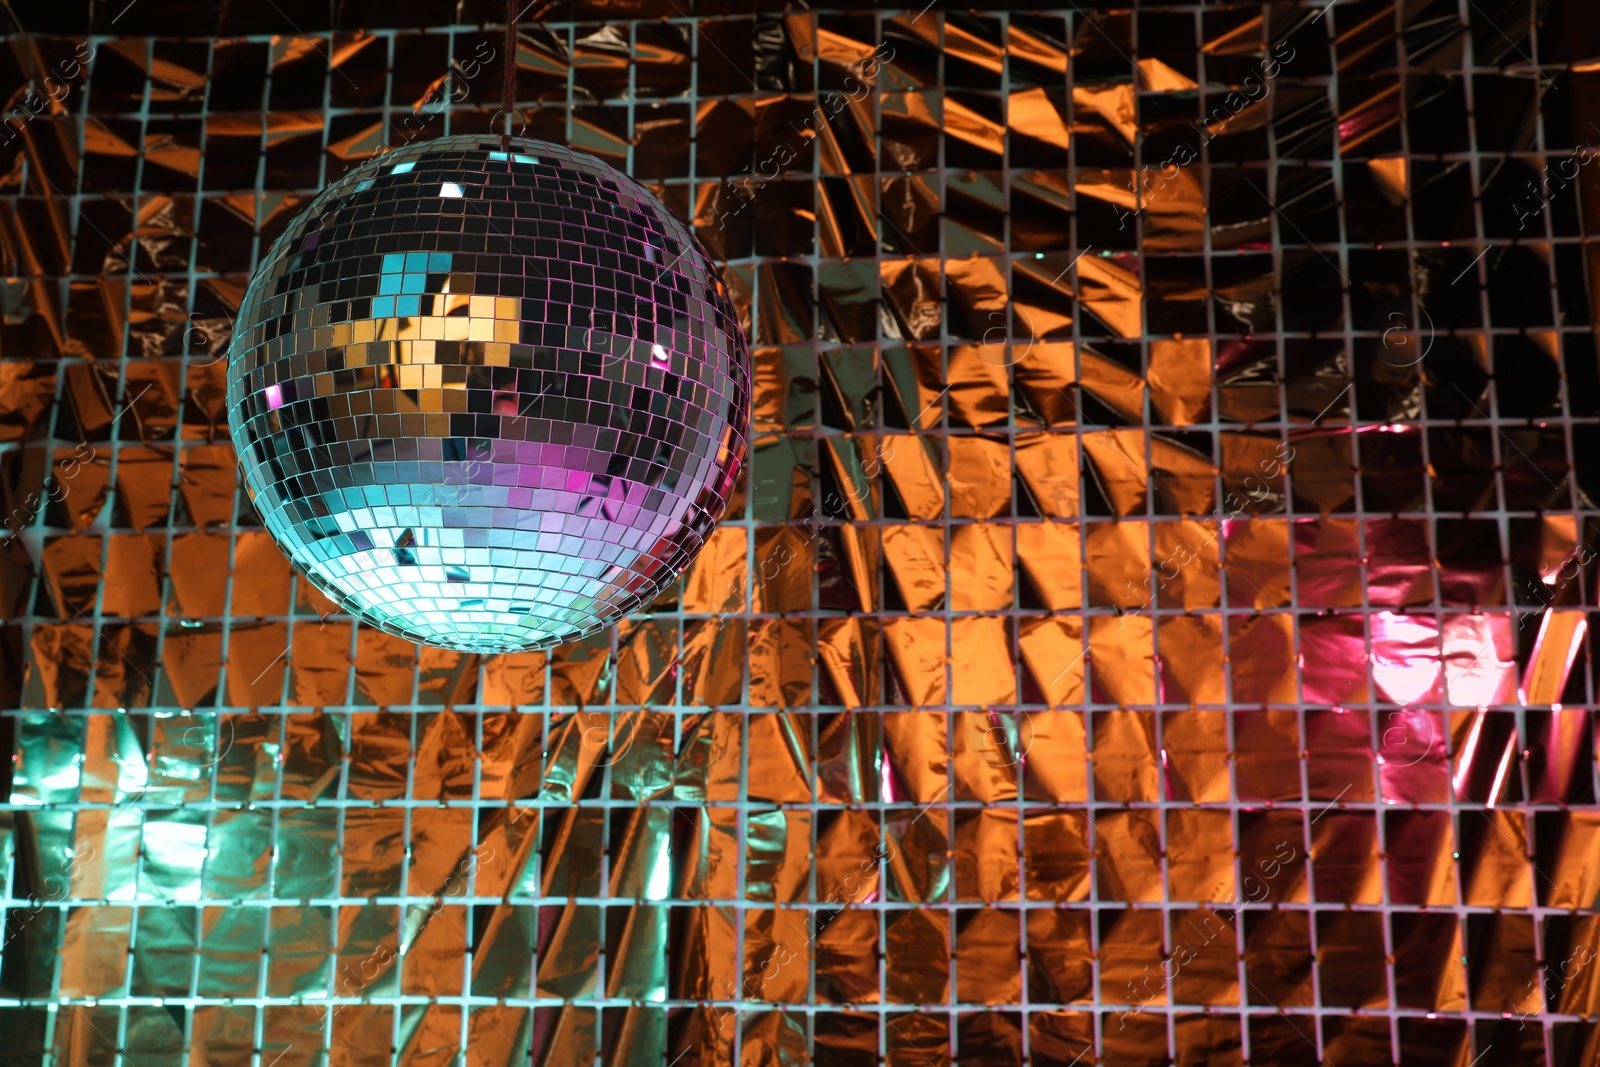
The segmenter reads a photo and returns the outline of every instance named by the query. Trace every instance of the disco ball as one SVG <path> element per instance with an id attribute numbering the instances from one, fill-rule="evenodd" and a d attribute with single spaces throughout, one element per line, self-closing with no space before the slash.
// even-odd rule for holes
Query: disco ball
<path id="1" fill-rule="evenodd" d="M 451 137 L 394 150 L 355 169 L 322 192 L 275 243 L 245 293 L 229 355 L 226 410 L 244 482 L 267 529 L 302 574 L 346 611 L 388 632 L 432 645 L 483 653 L 542 648 L 583 638 L 649 603 L 688 566 L 724 512 L 746 456 L 750 406 L 750 357 L 736 314 L 715 267 L 689 230 L 645 187 L 595 158 L 537 140 Z"/>

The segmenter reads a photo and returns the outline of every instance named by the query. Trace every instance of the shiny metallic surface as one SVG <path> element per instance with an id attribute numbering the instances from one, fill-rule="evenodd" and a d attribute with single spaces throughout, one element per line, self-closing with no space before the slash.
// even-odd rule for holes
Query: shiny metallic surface
<path id="1" fill-rule="evenodd" d="M 423 646 L 353 618 L 292 569 L 240 484 L 226 417 L 226 351 L 245 290 L 277 239 L 330 183 L 406 146 L 495 130 L 505 63 L 503 2 L 40 3 L 0 53 L 0 90 L 24 104 L 0 145 L 0 660 L 0 1067 L 1393 1067 L 1592 1067 L 1600 1058 L 1600 796 L 1597 779 L 1600 379 L 1593 314 L 1600 285 L 1600 28 L 1591 0 L 882 6 L 710 0 L 542 0 L 522 14 L 512 131 L 588 153 L 645 184 L 710 250 L 752 349 L 751 459 L 700 556 L 643 611 L 551 650 L 482 654 Z"/>
<path id="2" fill-rule="evenodd" d="M 544 142 L 467 136 L 413 144 L 369 161 L 330 185 L 272 246 L 243 300 L 229 353 L 226 408 L 245 483 L 264 524 L 301 573 L 349 614 L 396 635 L 460 651 L 491 653 L 550 647 L 593 634 L 654 599 L 693 560 L 726 508 L 746 456 L 750 406 L 748 348 L 721 279 L 694 236 L 649 190 L 593 157 Z"/>

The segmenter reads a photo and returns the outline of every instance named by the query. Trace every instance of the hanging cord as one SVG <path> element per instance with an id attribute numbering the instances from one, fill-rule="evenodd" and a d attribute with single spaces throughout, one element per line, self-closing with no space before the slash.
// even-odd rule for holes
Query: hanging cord
<path id="1" fill-rule="evenodd" d="M 518 0 L 507 0 L 506 54 L 503 93 L 503 112 L 505 126 L 501 133 L 502 150 L 509 153 L 511 136 L 510 125 L 515 96 L 517 39 L 515 6 Z"/>

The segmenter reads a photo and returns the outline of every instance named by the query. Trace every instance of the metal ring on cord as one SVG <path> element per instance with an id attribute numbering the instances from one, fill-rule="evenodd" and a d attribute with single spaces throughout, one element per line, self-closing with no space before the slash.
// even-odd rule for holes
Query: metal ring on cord
<path id="1" fill-rule="evenodd" d="M 509 142 L 513 137 L 519 139 L 526 138 L 528 129 L 527 114 L 519 109 L 512 108 L 511 113 L 517 114 L 521 119 L 521 126 L 516 134 L 512 134 L 507 130 L 500 130 L 499 134 L 503 150 L 509 150 Z M 503 108 L 493 113 L 490 119 L 490 126 L 491 132 L 495 132 L 500 123 L 501 117 L 508 115 L 508 111 Z"/>

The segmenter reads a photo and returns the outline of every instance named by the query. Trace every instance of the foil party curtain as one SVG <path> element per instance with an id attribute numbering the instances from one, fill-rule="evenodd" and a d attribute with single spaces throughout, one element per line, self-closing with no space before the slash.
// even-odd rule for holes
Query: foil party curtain
<path id="1" fill-rule="evenodd" d="M 756 352 L 754 460 L 728 519 L 682 582 L 617 629 L 546 654 L 478 657 L 420 647 L 355 625 L 295 578 L 240 493 L 223 415 L 223 355 L 250 271 L 318 189 L 385 148 L 492 127 L 507 55 L 498 4 L 72 2 L 8 4 L 0 80 L 7 110 L 0 153 L 0 755 L 0 1064 L 126 1067 L 471 1064 L 1014 1065 L 1591 1065 L 1597 1045 L 1600 865 L 1592 642 L 1600 390 L 1592 323 L 1600 54 L 1591 12 L 1580 2 L 1170 4 L 978 11 L 634 0 L 540 3 L 524 13 L 515 58 L 519 132 L 596 155 L 649 184 L 718 257 Z"/>

